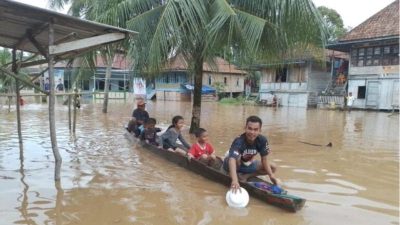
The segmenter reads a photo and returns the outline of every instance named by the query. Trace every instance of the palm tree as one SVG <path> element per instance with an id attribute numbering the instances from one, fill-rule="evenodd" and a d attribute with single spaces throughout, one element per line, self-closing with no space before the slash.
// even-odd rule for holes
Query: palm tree
<path id="1" fill-rule="evenodd" d="M 232 54 L 236 64 L 248 64 L 256 60 L 270 60 L 283 55 L 289 55 L 292 48 L 305 50 L 312 45 L 323 46 L 325 42 L 324 30 L 321 19 L 313 3 L 309 0 L 201 0 L 195 1 L 189 0 L 171 1 L 151 1 L 154 5 L 148 10 L 142 10 L 149 1 L 126 1 L 135 16 L 128 23 L 128 28 L 140 32 L 131 51 L 139 69 L 154 71 L 162 70 L 164 63 L 171 55 L 181 53 L 189 64 L 194 77 L 194 94 L 191 125 L 191 133 L 200 126 L 202 74 L 202 66 L 204 62 L 212 63 L 215 56 Z"/>
<path id="2" fill-rule="evenodd" d="M 92 9 L 98 20 L 111 24 L 125 26 L 140 33 L 131 44 L 130 53 L 134 59 L 136 69 L 144 71 L 148 74 L 155 74 L 163 69 L 165 62 L 172 56 L 181 53 L 189 65 L 190 70 L 194 78 L 194 94 L 191 125 L 190 131 L 192 132 L 200 126 L 201 104 L 202 70 L 203 63 L 208 61 L 212 66 L 215 56 L 222 55 L 232 55 L 235 63 L 241 65 L 245 65 L 258 60 L 270 60 L 277 57 L 288 56 L 293 48 L 306 50 L 310 47 L 323 47 L 326 39 L 325 32 L 321 18 L 311 0 L 178 0 L 112 0 L 108 1 L 96 0 L 49 0 L 54 2 L 59 1 L 66 2 L 70 1 L 73 5 L 86 5 L 81 2 L 91 2 Z"/>
<path id="3" fill-rule="evenodd" d="M 13 79 L 0 72 L 0 92 L 7 92 L 10 87 L 11 89 Z M 8 49 L 2 48 L 0 50 L 0 67 L 4 66 L 12 61 L 12 57 L 11 53 Z"/>
<path id="4" fill-rule="evenodd" d="M 119 0 L 109 0 L 105 1 L 93 0 L 49 0 L 50 4 L 50 7 L 57 8 L 62 8 L 65 4 L 72 3 L 68 13 L 74 16 L 82 18 L 89 20 L 107 24 L 120 27 L 125 27 L 125 19 L 121 20 L 114 20 L 101 14 L 105 12 L 111 7 L 122 1 Z M 108 45 L 101 48 L 100 51 L 94 51 L 87 54 L 84 60 L 89 67 L 94 70 L 96 55 L 99 54 L 102 56 L 103 60 L 107 66 L 106 68 L 106 72 L 104 90 L 104 99 L 102 111 L 103 113 L 107 113 L 108 108 L 109 90 L 109 82 L 111 75 L 112 66 L 114 58 L 116 52 L 123 48 L 122 46 L 126 46 L 128 42 L 127 41 L 123 42 L 120 42 L 117 44 Z"/>

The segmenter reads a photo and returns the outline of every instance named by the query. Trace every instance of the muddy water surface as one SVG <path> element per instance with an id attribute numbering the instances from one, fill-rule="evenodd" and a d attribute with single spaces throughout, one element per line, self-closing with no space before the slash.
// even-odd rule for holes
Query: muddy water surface
<path id="1" fill-rule="evenodd" d="M 121 102 L 112 102 L 107 116 L 101 113 L 101 103 L 84 104 L 79 112 L 76 135 L 71 135 L 68 129 L 67 108 L 59 104 L 56 109 L 56 122 L 58 143 L 63 159 L 61 185 L 55 185 L 53 180 L 54 164 L 48 129 L 48 109 L 46 105 L 30 103 L 24 106 L 21 113 L 24 144 L 22 162 L 17 137 L 15 112 L 7 113 L 4 107 L 0 110 L 0 225 L 17 224 L 75 224 L 90 225 L 113 224 L 266 224 L 270 225 L 287 224 L 327 225 L 332 224 L 399 224 L 399 116 L 381 112 L 354 111 L 350 113 L 337 111 L 309 110 L 298 108 L 271 108 L 203 103 L 202 126 L 209 130 L 211 141 L 221 156 L 228 149 L 234 137 L 243 132 L 245 118 L 252 114 L 260 116 L 264 122 L 261 132 L 269 138 L 272 153 L 269 158 L 278 165 L 277 175 L 289 193 L 307 198 L 306 206 L 298 213 L 289 213 L 252 198 L 247 208 L 239 210 L 227 207 L 224 199 L 227 188 L 160 159 L 124 138 L 122 126 L 131 114 L 133 104 Z M 159 123 L 167 125 L 174 114 L 181 114 L 189 124 L 191 103 L 158 101 L 146 105 L 150 115 L 156 117 Z M 302 142 L 324 145 L 332 141 L 333 148 L 309 145 Z M 187 139 L 194 141 L 185 128 L 184 134 Z"/>

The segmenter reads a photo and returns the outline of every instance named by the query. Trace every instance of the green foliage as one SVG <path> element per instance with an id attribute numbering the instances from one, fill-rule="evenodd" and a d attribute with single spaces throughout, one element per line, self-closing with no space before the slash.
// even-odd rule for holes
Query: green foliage
<path id="1" fill-rule="evenodd" d="M 0 48 L 0 65 L 2 66 L 6 64 L 11 62 L 12 60 L 12 55 L 10 51 L 9 50 L 9 49 L 4 48 Z"/>
<path id="2" fill-rule="evenodd" d="M 324 6 L 321 6 L 317 8 L 322 17 L 328 33 L 328 41 L 330 41 L 331 42 L 341 38 L 347 31 L 344 27 L 343 21 L 340 15 L 338 14 L 336 10 L 328 8 Z"/>
<path id="3" fill-rule="evenodd" d="M 195 84 L 193 104 L 197 111 L 201 106 L 202 67 L 204 62 L 212 65 L 216 56 L 226 56 L 237 65 L 248 65 L 257 60 L 264 61 L 291 54 L 292 49 L 300 49 L 304 51 L 310 48 L 323 49 L 326 39 L 325 30 L 322 19 L 311 0 L 178 0 L 50 0 L 55 6 L 72 1 L 72 12 L 84 18 L 117 26 L 125 27 L 138 32 L 129 44 L 120 46 L 129 48 L 129 54 L 134 59 L 135 69 L 146 72 L 144 74 L 157 74 L 165 68 L 165 64 L 171 57 L 181 54 L 189 65 L 194 75 Z M 198 121 L 198 126 L 200 117 L 191 121 Z M 199 117 L 194 112 L 193 117 Z"/>
<path id="4" fill-rule="evenodd" d="M 241 95 L 235 98 L 229 98 L 231 97 L 225 98 L 221 98 L 219 102 L 219 103 L 223 104 L 238 105 L 253 105 L 255 104 L 254 101 L 246 101 L 246 99 Z"/>
<path id="5" fill-rule="evenodd" d="M 234 105 L 239 104 L 243 104 L 244 101 L 240 98 L 223 98 L 218 101 L 222 104 L 232 104 Z"/>
<path id="6" fill-rule="evenodd" d="M 215 56 L 225 56 L 238 64 L 244 65 L 252 62 L 256 59 L 261 60 L 272 59 L 279 55 L 288 54 L 295 45 L 297 49 L 306 49 L 312 46 L 322 47 L 325 41 L 323 22 L 311 0 L 283 0 L 279 1 L 273 0 L 197 0 L 168 0 L 164 1 L 152 0 L 49 0 L 52 6 L 60 7 L 67 3 L 72 3 L 70 13 L 77 16 L 116 26 L 125 27 L 139 32 L 130 43 L 129 51 L 135 62 L 136 69 L 148 72 L 158 72 L 163 69 L 166 61 L 172 56 L 181 52 L 191 68 L 200 60 L 211 62 Z"/>
<path id="7" fill-rule="evenodd" d="M 214 82 L 212 86 L 213 87 L 216 89 L 216 94 L 217 94 L 219 99 L 221 99 L 226 85 L 224 83 L 220 82 Z"/>
<path id="8" fill-rule="evenodd" d="M 7 92 L 10 90 L 10 86 L 13 84 L 13 79 L 0 72 L 0 93 L 3 92 Z M 0 50 L 0 66 L 4 66 L 12 61 L 12 55 L 9 49 L 3 48 L 2 48 Z"/>
<path id="9" fill-rule="evenodd" d="M 0 72 L 0 92 L 4 93 L 5 92 L 11 92 L 15 91 L 15 79 Z M 6 69 L 11 69 L 12 58 L 12 54 L 10 49 L 4 48 L 0 48 L 0 67 L 6 67 Z M 19 51 L 17 51 L 17 59 L 21 58 L 26 60 L 27 59 L 32 59 L 32 55 L 28 54 L 22 55 L 23 53 Z M 19 70 L 18 73 L 19 76 L 29 82 L 29 78 L 28 74 L 21 70 Z"/>

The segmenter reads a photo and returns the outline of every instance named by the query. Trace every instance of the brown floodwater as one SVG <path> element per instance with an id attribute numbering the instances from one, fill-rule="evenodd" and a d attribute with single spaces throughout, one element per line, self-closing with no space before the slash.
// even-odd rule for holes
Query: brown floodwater
<path id="1" fill-rule="evenodd" d="M 0 225 L 17 224 L 64 224 L 100 225 L 117 224 L 241 224 L 290 225 L 297 224 L 318 225 L 356 224 L 386 225 L 399 224 L 399 115 L 381 112 L 354 111 L 350 112 L 295 108 L 273 108 L 212 103 L 203 103 L 202 126 L 209 131 L 211 142 L 217 150 L 218 154 L 223 155 L 235 137 L 243 132 L 245 118 L 250 115 L 259 115 L 263 120 L 262 133 L 268 137 L 272 151 L 269 159 L 278 165 L 277 175 L 290 194 L 297 195 L 307 199 L 305 207 L 297 213 L 291 213 L 252 198 L 246 209 L 230 209 L 225 202 L 226 187 L 169 163 L 125 139 L 122 127 L 131 115 L 133 104 L 129 102 L 111 102 L 106 115 L 101 112 L 102 102 L 83 104 L 77 115 L 78 121 L 75 135 L 70 134 L 68 127 L 68 108 L 60 104 L 56 108 L 56 121 L 58 145 L 63 159 L 61 184 L 56 186 L 53 180 L 54 172 L 54 160 L 50 144 L 47 105 L 29 102 L 21 109 L 23 144 L 23 161 L 20 160 L 20 148 L 18 143 L 15 109 L 8 113 L 6 105 L 0 106 Z M 160 124 L 167 126 L 173 116 L 179 114 L 183 116 L 189 126 L 191 104 L 186 102 L 160 102 L 146 104 L 150 115 L 157 118 Z M 332 148 L 309 145 L 301 142 L 306 142 L 323 145 L 333 142 Z M 185 127 L 184 134 L 188 140 L 194 141 Z"/>

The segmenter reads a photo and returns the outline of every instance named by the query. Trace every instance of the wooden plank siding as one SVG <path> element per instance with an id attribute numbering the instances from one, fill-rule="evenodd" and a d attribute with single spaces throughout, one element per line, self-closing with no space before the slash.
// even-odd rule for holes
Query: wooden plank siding
<path id="1" fill-rule="evenodd" d="M 284 65 L 280 67 L 263 68 L 260 70 L 261 74 L 260 83 L 260 100 L 265 100 L 270 101 L 273 97 L 273 95 L 277 95 L 280 105 L 285 106 L 292 106 L 301 107 L 316 106 L 317 102 L 314 99 L 317 94 L 326 89 L 331 79 L 331 75 L 329 71 L 329 66 L 324 68 L 324 65 L 317 64 L 313 64 L 313 61 L 305 61 L 304 63 Z M 283 76 L 279 76 L 280 73 Z"/>
<path id="2" fill-rule="evenodd" d="M 208 72 L 203 74 L 203 85 L 213 86 L 217 83 L 224 84 L 223 92 L 230 93 L 239 93 L 244 92 L 244 84 L 245 74 L 228 74 L 213 72 Z"/>

